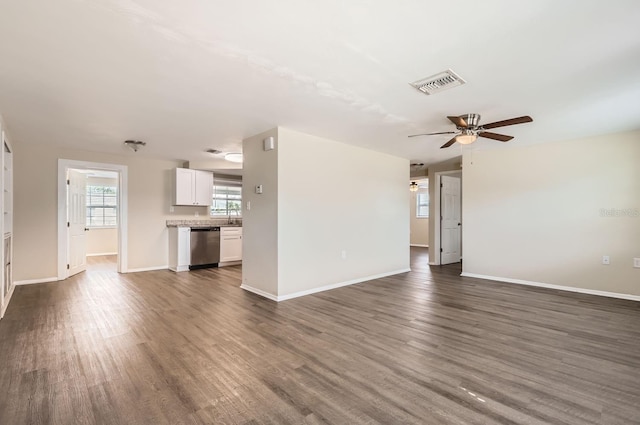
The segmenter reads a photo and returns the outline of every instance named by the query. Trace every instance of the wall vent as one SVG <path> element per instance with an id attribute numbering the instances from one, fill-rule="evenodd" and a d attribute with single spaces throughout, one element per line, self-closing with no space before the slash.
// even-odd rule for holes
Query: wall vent
<path id="1" fill-rule="evenodd" d="M 425 78 L 409 84 L 427 95 L 434 94 L 444 90 L 465 84 L 466 82 L 453 71 L 450 69 L 427 78 Z"/>

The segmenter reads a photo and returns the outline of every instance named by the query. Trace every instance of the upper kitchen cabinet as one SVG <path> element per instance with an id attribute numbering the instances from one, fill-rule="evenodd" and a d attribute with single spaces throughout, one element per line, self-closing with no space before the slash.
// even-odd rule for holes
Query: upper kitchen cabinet
<path id="1" fill-rule="evenodd" d="M 192 206 L 210 206 L 212 202 L 213 186 L 213 173 L 205 171 L 181 168 L 176 168 L 174 175 L 173 205 Z"/>

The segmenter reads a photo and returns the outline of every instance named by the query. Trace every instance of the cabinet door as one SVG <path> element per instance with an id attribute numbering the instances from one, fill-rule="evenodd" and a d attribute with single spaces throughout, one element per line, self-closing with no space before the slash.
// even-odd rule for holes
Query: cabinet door
<path id="1" fill-rule="evenodd" d="M 195 205 L 211 205 L 212 201 L 213 189 L 213 174 L 209 172 L 195 170 L 195 190 L 194 188 L 195 195 Z"/>
<path id="2" fill-rule="evenodd" d="M 176 168 L 175 171 L 175 205 L 195 205 L 195 171 L 190 169 Z"/>
<path id="3" fill-rule="evenodd" d="M 221 230 L 220 262 L 238 261 L 242 260 L 242 227 L 223 227 Z"/>

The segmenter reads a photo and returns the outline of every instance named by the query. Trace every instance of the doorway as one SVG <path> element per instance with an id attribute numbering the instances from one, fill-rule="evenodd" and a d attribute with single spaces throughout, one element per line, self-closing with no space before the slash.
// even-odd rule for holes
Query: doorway
<path id="1" fill-rule="evenodd" d="M 430 265 L 442 265 L 456 263 L 462 261 L 462 216 L 461 211 L 462 195 L 461 191 L 462 185 L 462 174 L 460 170 L 451 171 L 435 172 L 435 179 L 433 205 L 435 226 L 431 227 L 434 233 L 432 254 L 430 258 Z"/>
<path id="2" fill-rule="evenodd" d="M 58 165 L 58 281 L 86 270 L 88 263 L 102 268 L 111 267 L 121 273 L 125 273 L 127 269 L 127 191 L 127 166 L 60 159 Z"/>

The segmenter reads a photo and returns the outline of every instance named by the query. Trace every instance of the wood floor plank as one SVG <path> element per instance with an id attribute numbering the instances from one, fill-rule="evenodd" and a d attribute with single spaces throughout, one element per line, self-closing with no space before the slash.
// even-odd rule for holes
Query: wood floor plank
<path id="1" fill-rule="evenodd" d="M 18 287 L 0 327 L 0 424 L 435 424 L 510 424 L 611 425 L 640 423 L 640 303 L 630 301 L 460 277 L 460 265 L 429 267 L 427 249 L 411 248 L 412 271 L 280 303 L 275 303 L 240 289 L 241 266 L 176 273 L 164 270 L 120 275 L 115 272 L 115 257 L 92 257 L 88 271 L 62 282 Z"/>

